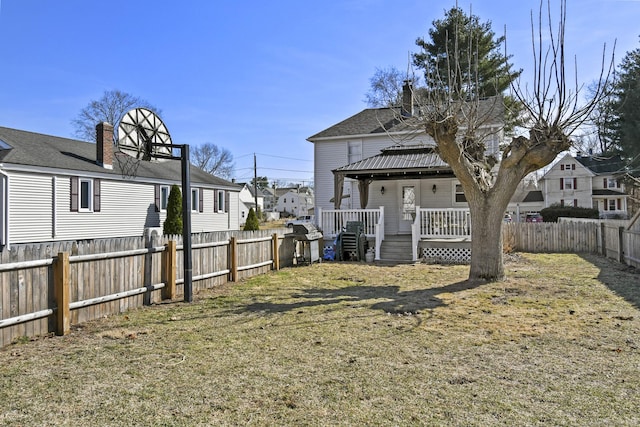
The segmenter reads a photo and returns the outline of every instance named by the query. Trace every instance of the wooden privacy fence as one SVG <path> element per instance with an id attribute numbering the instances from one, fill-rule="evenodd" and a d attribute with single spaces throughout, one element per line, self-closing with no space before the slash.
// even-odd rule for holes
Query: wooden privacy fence
<path id="1" fill-rule="evenodd" d="M 578 220 L 566 219 L 557 223 L 503 223 L 503 245 L 505 249 L 524 252 L 546 252 L 597 253 L 625 264 L 640 268 L 640 232 L 628 230 L 618 222 L 603 220 Z"/>
<path id="2" fill-rule="evenodd" d="M 13 342 L 16 338 L 43 335 L 53 331 L 60 335 L 66 334 L 72 325 L 99 318 L 163 300 L 176 298 L 183 290 L 183 258 L 181 236 L 167 236 L 146 241 L 142 238 L 128 238 L 101 240 L 86 242 L 61 242 L 16 246 L 0 253 L 0 347 Z M 285 238 L 284 231 L 272 234 L 265 230 L 252 232 L 222 232 L 197 234 L 192 237 L 193 291 L 205 289 L 231 281 L 235 281 L 293 264 L 294 242 L 292 238 Z"/>

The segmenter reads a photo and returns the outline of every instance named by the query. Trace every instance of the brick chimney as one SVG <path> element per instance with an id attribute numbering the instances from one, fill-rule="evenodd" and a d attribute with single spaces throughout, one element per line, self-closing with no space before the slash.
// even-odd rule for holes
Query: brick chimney
<path id="1" fill-rule="evenodd" d="M 411 80 L 405 80 L 402 89 L 402 107 L 401 115 L 404 117 L 411 117 L 413 114 L 413 89 Z"/>
<path id="2" fill-rule="evenodd" d="M 106 169 L 113 169 L 113 134 L 114 130 L 113 125 L 103 121 L 96 126 L 96 134 L 97 150 L 96 163 Z"/>

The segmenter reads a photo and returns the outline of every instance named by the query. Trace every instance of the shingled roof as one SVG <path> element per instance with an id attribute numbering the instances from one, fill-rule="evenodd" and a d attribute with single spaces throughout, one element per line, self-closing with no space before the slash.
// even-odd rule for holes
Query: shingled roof
<path id="1" fill-rule="evenodd" d="M 368 108 L 306 139 L 313 142 L 318 140 L 349 136 L 355 136 L 374 135 L 388 133 L 417 132 L 423 129 L 419 116 L 407 117 L 402 117 L 400 107 L 387 107 L 383 108 Z M 502 124 L 504 107 L 500 97 L 492 97 L 480 101 L 478 109 L 478 116 L 487 116 L 487 124 Z"/>
<path id="2" fill-rule="evenodd" d="M 91 174 L 111 174 L 115 176 L 122 176 L 122 171 L 118 162 L 113 160 L 113 169 L 105 168 L 97 164 L 97 146 L 93 143 L 3 127 L 0 127 L 0 164 L 7 166 L 12 165 L 17 165 L 73 171 Z M 181 177 L 181 162 L 177 160 L 165 160 L 161 161 L 141 161 L 137 170 L 137 177 L 155 180 L 164 180 L 179 181 Z M 204 184 L 240 190 L 240 186 L 218 177 L 209 174 L 191 164 L 190 171 L 192 184 Z"/>
<path id="3" fill-rule="evenodd" d="M 623 174 L 625 171 L 625 163 L 619 155 L 605 157 L 595 156 L 582 156 L 579 155 L 575 157 L 578 162 L 590 170 L 597 175 L 608 174 L 617 174 L 615 173 Z"/>

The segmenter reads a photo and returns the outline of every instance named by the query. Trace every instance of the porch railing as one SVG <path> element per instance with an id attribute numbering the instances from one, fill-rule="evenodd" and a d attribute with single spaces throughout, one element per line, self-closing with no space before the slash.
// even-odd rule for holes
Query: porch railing
<path id="1" fill-rule="evenodd" d="M 420 239 L 435 239 L 440 238 L 444 239 L 463 238 L 467 238 L 471 236 L 471 226 L 470 213 L 469 209 L 456 209 L 452 208 L 442 209 L 436 209 L 416 207 L 416 216 L 412 228 L 412 260 L 417 260 L 418 256 L 417 252 Z"/>
<path id="2" fill-rule="evenodd" d="M 322 231 L 325 238 L 335 238 L 339 233 L 345 229 L 348 221 L 357 221 L 363 223 L 366 237 L 375 239 L 375 259 L 380 259 L 380 247 L 381 243 L 384 239 L 384 206 L 377 209 L 357 209 L 335 210 L 323 209 L 319 208 L 317 216 L 318 226 Z"/>
<path id="3" fill-rule="evenodd" d="M 469 209 L 456 209 L 452 208 L 446 209 L 431 209 L 416 207 L 416 212 L 419 212 L 416 216 L 415 223 L 419 229 L 419 234 L 421 238 L 450 238 L 467 237 L 471 235 L 471 223 Z"/>

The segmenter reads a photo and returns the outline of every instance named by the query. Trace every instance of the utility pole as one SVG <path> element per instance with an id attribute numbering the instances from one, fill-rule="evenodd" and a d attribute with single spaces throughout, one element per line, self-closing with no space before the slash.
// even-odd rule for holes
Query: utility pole
<path id="1" fill-rule="evenodd" d="M 258 214 L 258 202 L 257 181 L 257 166 L 256 155 L 254 152 L 254 190 L 255 208 L 255 212 L 257 216 Z"/>

